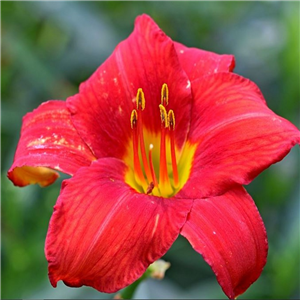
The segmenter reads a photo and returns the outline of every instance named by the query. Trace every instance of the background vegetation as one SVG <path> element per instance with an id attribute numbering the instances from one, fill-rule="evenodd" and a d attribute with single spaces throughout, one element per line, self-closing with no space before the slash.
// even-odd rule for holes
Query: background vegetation
<path id="1" fill-rule="evenodd" d="M 1 178 L 2 214 L 2 242 L 1 246 L 2 272 L 1 276 L 2 298 L 79 298 L 83 299 L 112 297 L 86 287 L 78 289 L 69 288 L 60 283 L 57 289 L 52 288 L 47 277 L 47 265 L 44 256 L 44 241 L 53 206 L 59 193 L 61 180 L 50 187 L 42 189 L 37 186 L 30 186 L 22 189 L 15 187 L 6 177 L 6 173 L 12 162 L 19 135 L 23 115 L 37 107 L 42 102 L 51 99 L 63 99 L 77 92 L 79 83 L 89 77 L 94 71 L 110 54 L 118 43 L 131 33 L 135 17 L 142 13 L 148 13 L 168 35 L 184 44 L 220 53 L 233 53 L 237 59 L 235 72 L 256 82 L 263 92 L 270 108 L 299 127 L 299 2 L 100 2 L 1 2 L 2 37 L 1 78 L 2 114 L 2 174 Z M 283 161 L 271 167 L 246 188 L 255 200 L 266 225 L 270 247 L 268 261 L 261 277 L 240 299 L 299 299 L 299 147 L 295 147 Z M 148 281 L 141 285 L 136 298 L 172 298 L 225 299 L 213 273 L 200 256 L 194 252 L 186 240 L 180 237 L 165 257 L 172 265 L 165 280 L 160 282 Z"/>

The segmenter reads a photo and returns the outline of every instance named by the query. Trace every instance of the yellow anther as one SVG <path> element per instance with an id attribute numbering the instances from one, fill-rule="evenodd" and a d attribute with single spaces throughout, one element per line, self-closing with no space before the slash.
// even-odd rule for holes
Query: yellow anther
<path id="1" fill-rule="evenodd" d="M 161 123 L 163 124 L 164 128 L 167 128 L 169 126 L 168 121 L 168 116 L 165 108 L 161 103 L 159 106 L 160 111 Z"/>
<path id="2" fill-rule="evenodd" d="M 168 102 L 169 92 L 168 87 L 166 83 L 164 83 L 161 90 L 161 104 L 165 106 L 169 105 L 168 104 Z"/>
<path id="3" fill-rule="evenodd" d="M 174 112 L 173 110 L 169 110 L 168 115 L 168 119 L 169 129 L 171 130 L 175 130 L 175 117 Z"/>
<path id="4" fill-rule="evenodd" d="M 137 106 L 137 110 L 144 110 L 145 106 L 145 98 L 144 93 L 142 89 L 143 88 L 139 88 L 137 92 L 136 100 Z"/>
<path id="5" fill-rule="evenodd" d="M 137 116 L 137 112 L 134 108 L 132 111 L 130 120 L 131 124 L 131 128 L 133 129 L 137 127 L 137 121 L 138 117 Z"/>

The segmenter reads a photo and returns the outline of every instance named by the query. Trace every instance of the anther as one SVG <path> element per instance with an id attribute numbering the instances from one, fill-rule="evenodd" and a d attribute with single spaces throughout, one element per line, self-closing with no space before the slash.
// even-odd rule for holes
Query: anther
<path id="1" fill-rule="evenodd" d="M 171 130 L 175 130 L 175 117 L 174 112 L 173 110 L 169 110 L 168 115 L 168 121 L 169 129 Z"/>
<path id="2" fill-rule="evenodd" d="M 131 111 L 131 116 L 130 120 L 131 124 L 131 128 L 133 129 L 137 127 L 137 118 L 138 120 L 137 112 L 134 108 L 132 112 Z"/>
<path id="3" fill-rule="evenodd" d="M 164 83 L 161 90 L 161 103 L 163 106 L 167 106 L 168 104 L 169 93 L 167 84 L 165 83 Z"/>
<path id="4" fill-rule="evenodd" d="M 136 100 L 137 106 L 137 110 L 144 110 L 145 106 L 145 98 L 144 93 L 142 89 L 143 88 L 139 88 L 137 92 Z"/>
<path id="5" fill-rule="evenodd" d="M 161 122 L 163 127 L 166 128 L 169 126 L 168 123 L 168 116 L 165 108 L 161 103 L 159 106 L 160 112 Z"/>

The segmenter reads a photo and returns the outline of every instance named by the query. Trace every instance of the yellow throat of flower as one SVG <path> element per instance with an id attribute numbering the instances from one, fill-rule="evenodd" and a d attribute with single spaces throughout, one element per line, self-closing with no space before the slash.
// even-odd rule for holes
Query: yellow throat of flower
<path id="1" fill-rule="evenodd" d="M 175 115 L 173 110 L 166 111 L 169 100 L 169 92 L 167 84 L 163 84 L 161 91 L 161 104 L 159 105 L 161 128 L 160 133 L 153 133 L 143 127 L 143 112 L 145 108 L 145 99 L 143 90 L 139 87 L 136 98 L 137 108 L 132 111 L 130 120 L 132 132 L 132 140 L 128 148 L 127 154 L 124 160 L 129 167 L 125 177 L 125 182 L 140 193 L 150 194 L 163 197 L 172 197 L 181 189 L 189 178 L 192 162 L 197 145 L 192 145 L 187 141 L 182 149 L 178 149 L 175 143 L 175 136 L 176 132 L 175 125 Z"/>

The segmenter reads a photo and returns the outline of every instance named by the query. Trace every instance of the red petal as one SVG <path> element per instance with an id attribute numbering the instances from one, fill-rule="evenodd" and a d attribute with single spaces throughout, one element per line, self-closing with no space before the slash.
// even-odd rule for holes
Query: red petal
<path id="1" fill-rule="evenodd" d="M 182 230 L 181 234 L 188 239 L 194 249 L 201 254 L 207 263 L 209 264 L 216 275 L 218 281 L 226 295 L 231 299 L 236 297 L 246 291 L 251 284 L 258 279 L 266 262 L 268 247 L 266 232 L 263 222 L 255 205 L 252 199 L 241 186 L 222 195 L 222 196 L 199 200 L 195 200 L 193 207 L 187 221 Z"/>
<path id="2" fill-rule="evenodd" d="M 234 70 L 235 64 L 234 55 L 221 55 L 211 52 L 195 48 L 190 48 L 183 45 L 179 43 L 175 42 L 175 46 L 178 54 L 178 57 L 183 68 L 187 74 L 190 80 L 192 81 L 201 77 L 212 74 L 220 72 L 230 72 Z"/>
<path id="3" fill-rule="evenodd" d="M 278 116 L 267 107 L 264 98 L 255 84 L 249 80 L 231 73 L 219 73 L 194 82 L 192 88 L 195 99 L 192 114 L 191 128 L 189 136 L 190 143 L 199 143 L 196 151 L 190 178 L 184 188 L 185 196 L 201 198 L 221 194 L 235 184 L 248 184 L 261 172 L 272 164 L 281 160 L 295 144 L 300 142 L 300 131 L 288 121 Z"/>
<path id="4" fill-rule="evenodd" d="M 46 256 L 49 263 L 49 277 L 52 285 L 56 287 L 57 281 L 62 280 L 69 286 L 79 286 L 86 285 L 91 286 L 102 292 L 114 292 L 130 284 L 142 275 L 150 263 L 164 255 L 177 237 L 185 221 L 192 204 L 191 200 L 178 201 L 174 199 L 166 199 L 137 193 L 124 182 L 124 173 L 127 167 L 120 160 L 109 158 L 103 158 L 93 163 L 90 167 L 82 168 L 70 179 L 64 182 L 63 188 L 54 209 L 54 213 L 51 219 L 46 241 Z"/>
<path id="5" fill-rule="evenodd" d="M 54 169 L 72 175 L 82 166 L 87 166 L 95 159 L 90 150 L 77 133 L 71 122 L 71 117 L 64 101 L 49 101 L 44 103 L 32 112 L 27 114 L 23 119 L 21 134 L 15 156 L 13 165 L 8 172 L 8 176 L 16 186 L 25 186 L 29 184 L 39 183 L 42 187 L 51 184 L 58 177 L 58 173 L 50 169 Z"/>
<path id="6" fill-rule="evenodd" d="M 130 120 L 131 111 L 136 107 L 136 96 L 138 88 L 142 88 L 145 95 L 146 103 L 143 120 L 146 128 L 152 132 L 160 132 L 161 126 L 159 105 L 161 101 L 161 89 L 163 84 L 167 82 L 169 89 L 169 101 L 168 110 L 173 108 L 178 129 L 176 138 L 179 146 L 183 144 L 189 127 L 191 102 L 191 94 L 190 83 L 178 60 L 177 54 L 172 40 L 165 35 L 149 16 L 144 15 L 137 18 L 133 33 L 124 41 L 119 44 L 113 53 L 98 69 L 89 79 L 80 86 L 80 93 L 68 99 L 68 106 L 73 114 L 73 121 L 79 133 L 93 150 L 97 157 L 112 157 L 123 158 L 126 151 L 126 146 L 132 136 Z"/>

